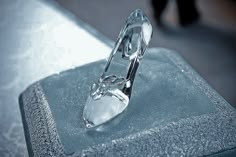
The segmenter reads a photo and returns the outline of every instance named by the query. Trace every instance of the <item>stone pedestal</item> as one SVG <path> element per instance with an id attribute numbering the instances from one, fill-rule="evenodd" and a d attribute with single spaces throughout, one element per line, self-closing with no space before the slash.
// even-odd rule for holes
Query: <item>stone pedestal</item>
<path id="1" fill-rule="evenodd" d="M 218 152 L 230 150 L 229 153 L 234 154 L 236 145 L 236 113 L 234 108 L 230 105 L 205 82 L 177 53 L 167 49 L 158 48 L 154 48 L 147 51 L 138 70 L 133 89 L 131 101 L 125 113 L 120 116 L 117 121 L 107 126 L 101 131 L 90 130 L 86 129 L 82 119 L 82 112 L 89 92 L 90 84 L 98 78 L 105 65 L 104 60 L 92 63 L 51 76 L 37 82 L 26 89 L 21 95 L 19 99 L 27 144 L 30 156 L 45 156 L 49 155 L 60 156 L 126 156 L 201 156 L 217 154 L 219 155 L 223 154 Z"/>

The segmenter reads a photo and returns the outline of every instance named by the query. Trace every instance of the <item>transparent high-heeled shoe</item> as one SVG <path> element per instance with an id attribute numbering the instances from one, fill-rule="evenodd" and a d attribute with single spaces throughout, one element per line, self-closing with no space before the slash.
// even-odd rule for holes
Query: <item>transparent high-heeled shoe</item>
<path id="1" fill-rule="evenodd" d="M 109 121 L 122 113 L 127 107 L 129 103 L 131 96 L 132 88 L 135 77 L 136 72 L 140 61 L 143 57 L 145 51 L 148 45 L 152 35 L 152 27 L 147 17 L 142 10 L 137 9 L 131 13 L 122 29 L 121 30 L 117 40 L 113 49 L 109 57 L 106 65 L 104 71 L 98 81 L 92 84 L 89 96 L 85 105 L 83 113 L 83 118 L 85 122 L 87 128 L 97 127 Z M 123 68 L 116 69 L 117 64 Z"/>

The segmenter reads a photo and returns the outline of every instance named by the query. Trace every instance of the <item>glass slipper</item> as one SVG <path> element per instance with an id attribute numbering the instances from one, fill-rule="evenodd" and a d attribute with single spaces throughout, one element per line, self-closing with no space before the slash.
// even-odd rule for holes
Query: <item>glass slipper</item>
<path id="1" fill-rule="evenodd" d="M 101 76 L 98 81 L 92 84 L 88 98 L 86 103 L 84 107 L 83 116 L 84 121 L 87 128 L 91 128 L 99 126 L 111 120 L 121 114 L 127 107 L 131 98 L 132 88 L 135 77 L 136 72 L 138 68 L 140 60 L 143 58 L 146 49 L 151 39 L 152 33 L 152 27 L 147 17 L 142 10 L 137 9 L 131 13 L 122 29 L 121 30 L 117 40 L 113 49 L 109 57 L 104 70 Z M 117 70 L 116 66 L 118 64 L 123 67 L 118 69 Z"/>

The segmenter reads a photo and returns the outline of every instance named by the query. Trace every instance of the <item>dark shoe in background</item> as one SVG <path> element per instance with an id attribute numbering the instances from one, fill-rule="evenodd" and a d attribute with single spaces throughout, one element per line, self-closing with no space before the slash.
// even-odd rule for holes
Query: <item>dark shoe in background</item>
<path id="1" fill-rule="evenodd" d="M 196 6 L 195 0 L 176 0 L 176 2 L 178 9 L 179 18 L 179 22 L 181 26 L 187 26 L 196 22 L 199 20 L 200 16 Z M 165 8 L 166 8 L 168 1 L 169 0 L 151 0 L 151 2 L 153 10 L 154 17 L 156 22 L 158 26 L 162 25 L 161 17 L 163 13 Z"/>
<path id="2" fill-rule="evenodd" d="M 156 23 L 158 26 L 162 25 L 161 18 L 161 16 L 163 12 L 167 5 L 168 0 L 151 0 L 151 3 L 153 8 L 153 12 Z"/>
<path id="3" fill-rule="evenodd" d="M 176 2 L 177 4 L 179 16 L 179 22 L 181 26 L 187 26 L 196 22 L 199 20 L 200 16 L 196 6 L 195 0 L 177 0 Z"/>

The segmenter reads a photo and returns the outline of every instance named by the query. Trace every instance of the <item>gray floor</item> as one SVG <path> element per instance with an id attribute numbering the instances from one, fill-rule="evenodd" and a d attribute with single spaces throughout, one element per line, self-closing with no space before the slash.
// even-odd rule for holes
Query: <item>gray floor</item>
<path id="1" fill-rule="evenodd" d="M 152 23 L 154 26 L 154 31 L 153 38 L 151 42 L 151 47 L 156 46 L 160 46 L 170 48 L 178 51 L 200 74 L 203 78 L 231 104 L 236 107 L 236 37 L 236 19 L 234 18 L 236 15 L 236 2 L 219 0 L 199 0 L 197 4 L 202 16 L 200 22 L 186 28 L 180 28 L 177 23 L 178 19 L 176 12 L 176 7 L 174 1 L 171 1 L 168 5 L 164 14 L 163 20 L 167 25 L 166 27 L 162 28 L 157 27 L 153 18 L 150 1 L 146 0 L 135 0 L 125 1 L 127 0 L 112 1 L 100 0 L 98 4 L 96 0 L 85 1 L 87 0 L 57 0 L 60 4 L 72 12 L 81 19 L 92 26 L 105 35 L 113 40 L 115 40 L 124 21 L 126 16 L 128 16 L 131 11 L 136 8 L 142 8 L 150 18 Z"/>

